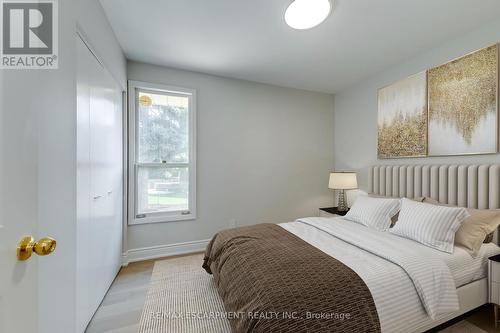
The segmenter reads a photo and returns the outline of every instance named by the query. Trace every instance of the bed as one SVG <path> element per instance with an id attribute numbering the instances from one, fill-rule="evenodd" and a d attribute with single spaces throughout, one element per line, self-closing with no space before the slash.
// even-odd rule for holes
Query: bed
<path id="1" fill-rule="evenodd" d="M 488 302 L 487 257 L 500 253 L 497 231 L 492 243 L 482 245 L 477 256 L 473 257 L 458 245 L 451 254 L 435 250 L 414 241 L 385 232 L 376 231 L 341 217 L 329 218 L 313 217 L 276 225 L 260 225 L 224 231 L 215 236 L 207 249 L 204 265 L 206 270 L 214 275 L 218 290 L 228 311 L 236 314 L 231 323 L 235 332 L 327 332 L 331 331 L 342 332 L 423 332 L 482 305 Z M 418 166 L 376 166 L 369 169 L 369 192 L 390 197 L 410 197 L 427 196 L 445 203 L 473 208 L 500 209 L 500 165 L 460 166 L 450 165 Z M 264 317 L 266 313 L 288 315 L 295 309 L 299 309 L 297 317 L 276 318 Z M 325 313 L 333 316 L 305 318 L 306 309 L 314 314 Z M 349 313 L 353 316 L 347 320 L 341 316 Z M 238 313 L 248 314 L 245 318 L 238 317 Z M 250 312 L 254 313 L 254 317 L 248 318 Z"/>

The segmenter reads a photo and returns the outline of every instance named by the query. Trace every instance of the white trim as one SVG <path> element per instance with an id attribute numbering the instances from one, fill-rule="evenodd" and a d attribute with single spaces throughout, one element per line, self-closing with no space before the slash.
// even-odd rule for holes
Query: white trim
<path id="1" fill-rule="evenodd" d="M 126 251 L 122 253 L 122 262 L 121 266 L 123 267 L 127 267 L 129 263 L 128 258 L 128 252 Z"/>
<path id="2" fill-rule="evenodd" d="M 168 91 L 166 92 L 171 92 L 179 94 L 194 95 L 196 94 L 196 90 L 194 89 L 177 86 L 161 84 L 154 83 L 142 81 L 128 80 L 129 86 L 133 86 L 135 88 L 141 88 L 146 90 L 163 92 Z"/>
<path id="3" fill-rule="evenodd" d="M 155 223 L 165 223 L 181 221 L 194 220 L 196 219 L 196 214 L 190 211 L 185 213 L 181 211 L 173 211 L 175 212 L 170 212 L 160 213 L 162 212 L 154 213 L 150 213 L 148 217 L 142 218 L 135 218 L 133 215 L 129 216 L 129 220 L 128 224 L 129 226 Z"/>
<path id="4" fill-rule="evenodd" d="M 129 190 L 128 183 L 129 176 L 128 163 L 129 163 L 128 150 L 129 143 L 128 142 L 128 133 L 129 135 L 128 126 L 128 98 L 127 94 L 128 92 L 124 89 L 122 98 L 123 118 L 122 122 L 123 130 L 123 193 L 123 215 L 122 228 L 123 232 L 122 239 L 122 251 L 126 251 L 128 244 L 128 221 L 129 217 L 128 204 L 129 197 L 128 188 Z"/>
<path id="5" fill-rule="evenodd" d="M 206 248 L 210 240 L 209 239 L 205 240 L 202 240 L 187 242 L 140 248 L 135 249 L 131 249 L 124 253 L 123 254 L 123 261 L 122 266 L 127 266 L 129 263 L 134 262 L 160 258 L 184 254 L 188 254 L 192 253 L 203 252 Z"/>
<path id="6" fill-rule="evenodd" d="M 196 174 L 197 140 L 196 135 L 197 127 L 196 123 L 197 117 L 197 101 L 196 90 L 192 89 L 174 86 L 151 83 L 139 81 L 128 80 L 129 133 L 129 165 L 128 169 L 129 173 L 128 190 L 129 199 L 128 202 L 128 225 L 132 225 L 154 223 L 160 223 L 187 220 L 193 220 L 197 218 L 196 211 Z M 188 211 L 153 213 L 144 218 L 136 219 L 136 176 L 138 163 L 135 162 L 136 152 L 136 96 L 135 89 L 172 93 L 179 95 L 185 95 L 189 97 L 189 163 L 187 163 L 189 170 L 189 207 Z"/>

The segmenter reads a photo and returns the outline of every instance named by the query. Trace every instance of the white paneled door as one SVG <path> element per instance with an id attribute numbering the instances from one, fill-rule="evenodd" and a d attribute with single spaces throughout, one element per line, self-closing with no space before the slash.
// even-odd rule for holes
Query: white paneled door
<path id="1" fill-rule="evenodd" d="M 77 243 L 76 312 L 77 332 L 83 332 L 96 310 L 116 275 L 121 264 L 122 242 L 123 177 L 122 138 L 123 133 L 122 126 L 122 91 L 113 78 L 97 59 L 82 39 L 78 36 L 77 41 L 77 209 Z"/>

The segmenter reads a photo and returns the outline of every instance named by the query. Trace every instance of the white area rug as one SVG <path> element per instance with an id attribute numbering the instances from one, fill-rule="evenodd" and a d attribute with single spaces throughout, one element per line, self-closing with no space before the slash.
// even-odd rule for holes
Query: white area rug
<path id="1" fill-rule="evenodd" d="M 224 307 L 213 282 L 213 277 L 205 272 L 201 266 L 203 261 L 203 255 L 195 255 L 186 257 L 157 261 L 154 266 L 151 282 L 142 314 L 139 329 L 140 333 L 219 333 L 230 333 L 231 329 L 228 320 L 216 316 L 225 313 Z"/>
<path id="2" fill-rule="evenodd" d="M 203 254 L 191 256 L 157 261 L 154 266 L 150 285 L 140 322 L 139 333 L 230 333 L 231 329 L 228 320 L 216 316 L 225 313 L 224 306 L 217 292 L 212 276 L 206 273 L 202 268 Z M 488 333 L 467 321 L 462 321 L 439 332 L 440 333 Z"/>

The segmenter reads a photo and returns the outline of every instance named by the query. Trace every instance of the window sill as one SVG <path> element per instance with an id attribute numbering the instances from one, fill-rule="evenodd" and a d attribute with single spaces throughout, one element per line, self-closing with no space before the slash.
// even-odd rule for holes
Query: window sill
<path id="1" fill-rule="evenodd" d="M 138 218 L 140 219 L 135 218 L 130 221 L 129 221 L 128 225 L 139 225 L 144 224 L 161 223 L 176 222 L 180 221 L 195 220 L 196 218 L 196 214 L 194 213 L 190 213 L 192 214 L 165 216 L 166 215 L 160 216 L 153 216 L 142 218 Z"/>

